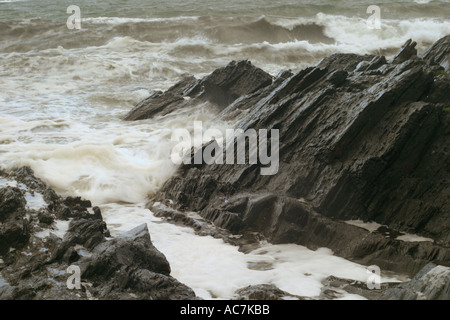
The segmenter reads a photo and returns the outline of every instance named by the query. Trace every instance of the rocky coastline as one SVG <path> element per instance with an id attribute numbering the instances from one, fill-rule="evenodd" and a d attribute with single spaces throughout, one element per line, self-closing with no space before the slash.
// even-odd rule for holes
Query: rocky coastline
<path id="1" fill-rule="evenodd" d="M 450 36 L 446 36 L 422 53 L 417 53 L 414 41 L 408 40 L 394 58 L 388 61 L 384 56 L 337 54 L 327 57 L 314 66 L 297 72 L 283 71 L 274 77 L 247 61 L 234 61 L 202 79 L 188 76 L 165 92 L 157 92 L 140 103 L 124 118 L 128 121 L 140 120 L 168 114 L 180 108 L 188 109 L 201 103 L 207 105 L 219 120 L 232 122 L 240 129 L 278 129 L 280 133 L 280 171 L 271 177 L 258 174 L 262 164 L 228 165 L 181 165 L 178 170 L 149 201 L 148 208 L 158 216 L 193 228 L 199 236 L 210 235 L 237 246 L 244 252 L 250 252 L 262 239 L 276 244 L 293 243 L 313 249 L 328 247 L 338 256 L 366 265 L 378 265 L 383 271 L 407 274 L 412 280 L 399 284 L 384 284 L 380 290 L 369 290 L 365 283 L 330 277 L 324 280 L 321 295 L 313 299 L 335 299 L 341 290 L 371 299 L 450 299 L 450 293 L 450 50 Z M 172 277 L 169 263 L 163 254 L 153 245 L 146 224 L 112 238 L 98 206 L 93 208 L 90 201 L 75 197 L 62 197 L 36 177 L 30 168 L 24 167 L 10 172 L 0 172 L 0 300 L 26 299 L 187 300 L 198 299 L 193 290 Z M 238 289 L 235 299 L 283 299 L 287 297 L 301 299 L 268 284 Z M 81 277 L 80 290 L 68 290 L 68 266 L 78 266 Z M 375 223 L 379 226 L 371 231 L 352 222 Z M 404 235 L 414 235 L 427 241 L 405 241 Z"/>

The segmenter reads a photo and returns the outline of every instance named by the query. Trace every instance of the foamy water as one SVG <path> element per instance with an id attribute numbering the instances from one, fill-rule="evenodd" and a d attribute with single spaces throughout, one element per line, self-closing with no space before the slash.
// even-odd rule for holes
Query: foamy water
<path id="1" fill-rule="evenodd" d="M 285 291 L 295 295 L 310 297 L 316 297 L 320 295 L 322 285 L 321 281 L 331 275 L 338 277 L 366 282 L 368 278 L 366 267 L 332 255 L 332 251 L 324 248 L 313 251 L 302 246 L 290 244 L 282 245 L 274 245 L 262 242 L 261 247 L 247 254 L 239 252 L 237 247 L 226 244 L 222 240 L 207 236 L 200 237 L 195 235 L 194 231 L 190 228 L 164 223 L 162 219 L 154 217 L 150 211 L 139 205 L 125 206 L 115 204 L 101 205 L 104 218 L 108 223 L 112 235 L 117 235 L 143 223 L 148 225 L 152 240 L 155 246 L 165 254 L 172 268 L 172 276 L 194 289 L 197 295 L 205 299 L 230 299 L 235 297 L 235 291 L 248 285 L 273 284 Z M 364 299 L 344 292 L 340 298 Z M 382 281 L 398 282 L 395 278 L 382 277 Z M 133 218 L 125 222 L 124 216 Z"/>
<path id="2" fill-rule="evenodd" d="M 370 1 L 358 3 L 343 1 L 264 1 L 252 3 L 240 0 L 224 1 L 171 2 L 134 0 L 119 4 L 113 0 L 100 2 L 78 1 L 82 15 L 82 30 L 67 30 L 66 2 L 45 0 L 37 1 L 0 0 L 0 166 L 7 169 L 29 165 L 37 175 L 61 194 L 81 196 L 102 207 L 105 219 L 114 235 L 144 223 L 148 223 L 155 245 L 167 256 L 172 268 L 172 275 L 193 288 L 199 296 L 206 298 L 231 298 L 236 289 L 252 284 L 272 283 L 291 293 L 311 297 L 320 294 L 320 280 L 330 275 L 365 281 L 367 274 L 364 267 L 333 256 L 329 250 L 321 249 L 315 252 L 294 245 L 276 246 L 265 244 L 261 249 L 246 255 L 220 240 L 196 236 L 192 230 L 164 223 L 143 208 L 148 196 L 154 194 L 177 169 L 170 160 L 170 151 L 174 144 L 170 139 L 172 131 L 179 128 L 192 128 L 195 121 L 203 121 L 206 125 L 227 126 L 211 122 L 213 116 L 204 105 L 191 110 L 178 110 L 174 114 L 156 119 L 123 123 L 122 118 L 133 106 L 156 90 L 165 90 L 187 72 L 200 78 L 232 60 L 249 59 L 256 65 L 273 74 L 283 69 L 299 70 L 315 63 L 329 54 L 340 52 L 393 54 L 407 39 L 414 38 L 420 50 L 450 32 L 448 20 L 450 9 L 448 1 L 381 1 L 382 30 L 368 30 L 366 9 Z M 40 195 L 28 196 L 30 208 L 38 209 L 44 204 Z M 67 223 L 59 222 L 54 232 L 62 236 L 67 227 Z M 255 270 L 255 266 L 266 266 L 268 270 Z M 345 293 L 341 298 L 359 298 Z"/>

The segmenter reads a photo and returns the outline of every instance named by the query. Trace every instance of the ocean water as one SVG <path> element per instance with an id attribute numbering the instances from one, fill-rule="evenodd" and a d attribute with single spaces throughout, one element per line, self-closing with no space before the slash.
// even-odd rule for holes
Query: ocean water
<path id="1" fill-rule="evenodd" d="M 179 111 L 165 117 L 135 122 L 125 122 L 120 120 L 133 106 L 156 90 L 165 90 L 186 73 L 201 77 L 233 60 L 245 59 L 273 74 L 286 69 L 296 71 L 316 63 L 329 54 L 340 52 L 383 54 L 390 58 L 409 37 L 417 41 L 419 51 L 450 32 L 450 5 L 448 1 L 352 1 L 348 0 L 268 1 L 233 0 L 229 1 L 119 0 L 98 1 L 0 0 L 0 167 L 7 169 L 27 165 L 42 179 L 63 195 L 79 195 L 102 207 L 106 219 L 114 235 L 143 223 L 148 223 L 156 246 L 168 257 L 175 277 L 193 287 L 200 296 L 207 298 L 230 298 L 236 288 L 259 283 L 273 283 L 292 293 L 315 297 L 320 291 L 320 280 L 331 274 L 362 280 L 366 277 L 365 268 L 334 256 L 326 248 L 315 253 L 300 246 L 275 246 L 264 244 L 265 250 L 246 255 L 216 239 L 195 236 L 191 230 L 163 223 L 142 206 L 177 169 L 170 160 L 172 130 L 179 128 L 192 128 L 194 121 L 203 121 L 206 125 L 226 127 L 226 123 L 214 123 L 208 109 L 200 105 L 195 110 Z M 81 10 L 81 30 L 69 30 L 65 24 L 70 15 L 65 11 L 74 3 Z M 368 5 L 378 5 L 381 10 L 381 29 L 369 29 L 366 24 Z M 254 270 L 249 267 L 256 258 L 271 262 L 273 267 L 269 270 Z"/>

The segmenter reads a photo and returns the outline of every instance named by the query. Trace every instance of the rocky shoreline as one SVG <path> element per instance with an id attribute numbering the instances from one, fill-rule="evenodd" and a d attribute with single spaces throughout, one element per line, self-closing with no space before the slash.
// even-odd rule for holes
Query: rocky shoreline
<path id="1" fill-rule="evenodd" d="M 98 207 L 92 208 L 90 201 L 72 197 L 62 198 L 35 176 L 30 168 L 24 167 L 8 174 L 3 172 L 0 177 L 7 186 L 0 188 L 0 299 L 7 300 L 28 299 L 45 300 L 86 300 L 105 299 L 109 300 L 162 299 L 166 300 L 195 299 L 195 292 L 170 276 L 170 266 L 164 255 L 153 246 L 147 226 L 143 225 L 112 239 Z M 70 265 L 79 267 L 81 279 L 81 288 L 68 289 L 67 282 L 71 274 L 67 270 Z M 31 207 L 27 204 L 39 196 L 42 200 L 39 207 Z M 58 230 L 57 224 L 65 221 L 67 226 L 66 230 Z"/>
<path id="2" fill-rule="evenodd" d="M 79 198 L 59 196 L 34 175 L 30 168 L 24 167 L 9 173 L 0 172 L 0 210 L 0 300 L 198 300 L 193 290 L 170 276 L 171 268 L 165 256 L 153 246 L 147 226 L 142 225 L 112 239 L 98 207 L 91 207 L 90 201 Z M 311 298 L 293 295 L 270 284 L 250 286 L 236 290 L 234 300 L 326 300 L 340 298 L 344 292 L 372 299 L 447 299 L 450 268 L 430 263 L 409 282 L 401 283 L 383 283 L 380 290 L 369 290 L 366 283 L 331 276 L 323 280 L 323 287 L 319 296 Z M 193 227 L 199 236 L 213 236 L 249 252 L 257 247 L 262 235 L 256 233 L 237 236 L 204 220 L 196 215 L 186 215 L 182 217 L 159 204 L 159 215 L 164 212 L 168 222 L 179 223 Z M 80 270 L 80 287 L 68 289 L 71 273 L 69 266 L 77 266 Z M 66 228 L 59 226 L 65 221 Z"/>
<path id="3" fill-rule="evenodd" d="M 190 108 L 202 102 L 216 112 L 218 120 L 233 121 L 239 129 L 278 129 L 280 136 L 280 169 L 275 176 L 263 176 L 258 173 L 263 164 L 231 165 L 181 165 L 177 174 L 166 182 L 149 203 L 149 208 L 161 216 L 194 225 L 187 213 L 196 212 L 207 221 L 236 235 L 242 235 L 248 247 L 262 238 L 274 243 L 295 243 L 311 248 L 328 247 L 338 255 L 365 265 L 376 264 L 382 269 L 407 274 L 412 277 L 430 262 L 444 265 L 450 261 L 450 173 L 449 160 L 450 117 L 449 113 L 450 97 L 450 35 L 438 41 L 424 52 L 419 54 L 414 41 L 408 40 L 391 61 L 382 56 L 335 54 L 296 74 L 286 70 L 270 81 L 270 75 L 246 61 L 233 62 L 200 80 L 188 77 L 163 93 L 158 93 L 141 102 L 126 116 L 125 120 L 137 120 L 168 114 L 176 108 Z M 370 231 L 349 223 L 349 219 L 377 223 L 380 227 Z M 421 242 L 405 241 L 404 234 L 413 234 L 430 240 Z"/>
<path id="4" fill-rule="evenodd" d="M 131 121 L 166 115 L 180 108 L 188 109 L 200 103 L 207 105 L 219 120 L 234 122 L 241 129 L 278 129 L 280 133 L 280 167 L 277 176 L 260 176 L 261 165 L 182 165 L 175 176 L 168 180 L 147 205 L 154 213 L 170 222 L 191 226 L 199 235 L 211 235 L 237 246 L 244 252 L 254 250 L 262 239 L 276 244 L 295 243 L 314 249 L 327 246 L 337 255 L 365 265 L 379 265 L 383 271 L 407 274 L 412 280 L 399 284 L 383 284 L 381 290 L 369 290 L 365 283 L 330 277 L 324 280 L 321 295 L 313 299 L 336 299 L 343 291 L 372 299 L 450 299 L 450 146 L 447 141 L 450 137 L 450 36 L 446 36 L 420 55 L 416 51 L 414 42 L 408 41 L 391 62 L 380 56 L 360 56 L 352 54 L 335 54 L 296 74 L 285 71 L 273 77 L 247 61 L 232 62 L 199 81 L 190 75 L 165 92 L 158 92 L 138 104 L 124 119 Z M 198 299 L 193 290 L 170 276 L 170 266 L 164 255 L 154 247 L 145 224 L 117 237 L 111 237 L 100 210 L 89 201 L 74 197 L 62 197 L 36 177 L 30 168 L 24 167 L 11 172 L 0 172 L 0 299 L 91 299 L 158 299 L 169 300 Z M 236 299 L 303 299 L 268 284 L 237 289 Z M 81 290 L 68 290 L 68 266 L 78 266 L 81 278 Z M 380 227 L 370 230 L 349 223 L 350 219 L 377 223 Z M 398 236 L 412 234 L 431 240 L 418 242 L 405 241 Z"/>

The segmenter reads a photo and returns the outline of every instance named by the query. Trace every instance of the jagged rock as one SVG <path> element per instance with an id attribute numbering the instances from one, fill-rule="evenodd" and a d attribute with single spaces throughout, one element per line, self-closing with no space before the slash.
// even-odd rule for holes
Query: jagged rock
<path id="1" fill-rule="evenodd" d="M 47 189 L 47 187 L 40 179 L 36 178 L 33 171 L 30 167 L 25 166 L 17 169 L 13 171 L 10 175 L 15 178 L 15 180 L 24 184 L 29 187 L 29 188 L 39 192 L 42 192 Z"/>
<path id="2" fill-rule="evenodd" d="M 255 105 L 260 102 L 263 98 L 268 97 L 273 93 L 275 89 L 281 85 L 285 81 L 294 75 L 291 71 L 282 71 L 274 78 L 272 84 L 269 85 L 257 91 L 247 95 L 241 97 L 237 99 L 227 107 L 217 116 L 218 120 L 227 121 L 231 120 L 235 121 L 242 118 L 250 111 L 251 107 Z"/>
<path id="3" fill-rule="evenodd" d="M 141 120 L 153 117 L 157 115 L 165 115 L 177 110 L 179 106 L 187 103 L 185 99 L 188 90 L 197 83 L 198 80 L 192 76 L 188 76 L 163 93 L 159 92 L 154 93 L 153 95 L 139 103 L 136 107 L 127 114 L 124 120 Z"/>
<path id="4" fill-rule="evenodd" d="M 81 261 L 82 275 L 86 277 L 94 276 L 108 278 L 123 266 L 145 269 L 166 275 L 170 275 L 170 266 L 163 254 L 158 251 L 153 245 L 151 241 L 146 223 L 109 241 L 104 242 L 97 246 L 92 252 L 92 256 Z"/>
<path id="5" fill-rule="evenodd" d="M 93 215 L 93 219 L 97 219 L 103 221 L 103 217 L 101 213 L 101 211 L 99 207 L 96 206 L 92 208 L 94 213 Z"/>
<path id="6" fill-rule="evenodd" d="M 195 299 L 195 293 L 189 288 L 170 276 L 170 266 L 164 255 L 153 246 L 146 223 L 111 240 L 102 243 L 95 248 L 90 256 L 81 259 L 78 263 L 81 269 L 82 277 L 94 282 L 93 292 L 96 292 L 105 299 L 116 299 L 122 296 L 128 290 L 138 295 L 140 299 Z"/>
<path id="7" fill-rule="evenodd" d="M 51 225 L 54 221 L 55 220 L 55 216 L 49 212 L 47 211 L 40 211 L 38 215 L 39 222 L 43 223 L 44 224 Z"/>
<path id="8" fill-rule="evenodd" d="M 92 208 L 93 214 L 89 212 L 90 202 L 77 197 L 62 198 L 33 175 L 31 168 L 22 168 L 9 173 L 0 170 L 0 176 L 21 183 L 23 189 L 8 187 L 0 189 L 0 264 L 0 300 L 49 300 L 128 299 L 196 299 L 195 292 L 170 276 L 170 267 L 165 257 L 152 245 L 146 224 L 111 240 L 106 240 L 110 235 L 99 208 Z M 38 192 L 42 194 L 48 206 L 37 211 L 26 209 L 25 191 L 32 194 Z M 60 219 L 65 217 L 60 211 L 67 211 L 67 218 L 72 218 L 63 240 L 51 232 L 54 218 Z M 70 290 L 67 285 L 70 274 L 67 267 L 80 265 L 83 272 L 81 288 Z M 44 238 L 36 234 L 47 229 L 50 234 Z"/>
<path id="9" fill-rule="evenodd" d="M 439 40 L 435 43 L 422 54 L 421 57 L 430 64 L 433 65 L 437 64 L 445 68 L 446 72 L 450 74 L 450 35 L 449 35 Z"/>
<path id="10" fill-rule="evenodd" d="M 369 263 L 376 261 L 389 268 L 414 274 L 437 254 L 442 258 L 448 260 L 450 241 L 449 223 L 450 201 L 449 186 L 450 176 L 448 140 L 450 136 L 450 118 L 442 111 L 449 96 L 445 92 L 449 79 L 435 74 L 436 67 L 416 56 L 415 43 L 409 40 L 391 64 L 383 57 L 340 54 L 326 58 L 316 65 L 235 100 L 218 115 L 219 119 L 240 119 L 235 128 L 244 129 L 278 129 L 280 138 L 280 164 L 278 174 L 271 176 L 260 175 L 261 164 L 251 165 L 181 165 L 176 176 L 168 180 L 152 200 L 170 205 L 169 200 L 173 201 L 172 208 L 183 211 L 196 211 L 203 217 L 235 233 L 260 231 L 273 242 L 293 242 L 311 247 L 326 244 L 341 254 Z M 417 234 L 434 239 L 434 243 L 408 244 L 372 235 L 369 241 L 360 243 L 361 237 L 346 237 L 348 228 L 329 221 L 357 219 L 377 222 L 397 231 Z M 304 235 L 304 218 L 312 216 L 292 203 L 302 198 L 323 226 L 313 234 Z M 231 199 L 234 208 L 221 205 Z M 345 252 L 339 248 L 353 248 Z M 250 203 L 256 207 L 250 210 Z"/>
<path id="11" fill-rule="evenodd" d="M 439 265 L 432 263 L 430 263 L 423 268 L 410 282 L 400 284 L 396 287 L 385 290 L 381 296 L 381 299 L 404 300 L 450 300 L 450 270 L 449 266 Z"/>
<path id="12" fill-rule="evenodd" d="M 392 63 L 396 63 L 396 64 L 405 62 L 415 56 L 417 56 L 417 51 L 415 47 L 418 44 L 410 39 L 406 41 L 401 50 L 394 56 L 393 61 Z"/>
<path id="13" fill-rule="evenodd" d="M 12 187 L 0 188 L 0 256 L 8 252 L 9 248 L 25 245 L 28 241 L 29 237 L 28 222 L 25 218 L 25 212 L 24 208 L 26 203 L 24 196 L 20 189 Z"/>
<path id="14" fill-rule="evenodd" d="M 4 221 L 8 218 L 10 214 L 14 212 L 24 208 L 26 202 L 24 197 L 20 189 L 12 187 L 0 188 L 0 221 Z"/>
<path id="15" fill-rule="evenodd" d="M 68 197 L 64 199 L 63 203 L 70 207 L 83 208 L 88 208 L 92 207 L 91 201 L 82 199 L 81 197 Z"/>
<path id="16" fill-rule="evenodd" d="M 370 55 L 362 56 L 355 54 L 344 54 L 338 53 L 329 56 L 321 60 L 316 66 L 316 68 L 332 70 L 342 70 L 348 72 L 352 72 L 356 70 L 359 64 L 365 64 L 367 68 L 371 61 L 377 57 Z M 357 71 L 363 71 L 362 69 Z"/>
<path id="17" fill-rule="evenodd" d="M 215 70 L 214 72 L 200 81 L 189 91 L 188 96 L 193 97 L 197 97 L 202 100 L 207 100 L 223 108 L 227 106 L 239 97 L 252 93 L 272 83 L 272 77 L 261 69 L 255 67 L 248 61 L 233 61 L 224 68 Z"/>
<path id="18" fill-rule="evenodd" d="M 221 110 L 238 98 L 245 95 L 250 94 L 272 83 L 272 77 L 260 69 L 255 67 L 248 61 L 241 61 L 237 62 L 233 61 L 226 67 L 218 69 L 200 81 L 191 76 L 186 77 L 181 81 L 163 93 L 156 93 L 140 103 L 126 115 L 125 120 L 140 120 L 149 118 L 159 115 L 165 115 L 181 108 L 195 105 L 205 101 Z"/>
<path id="19" fill-rule="evenodd" d="M 88 249 L 92 249 L 105 240 L 105 235 L 107 230 L 106 223 L 100 220 L 77 219 L 71 221 L 67 232 L 62 242 L 57 249 L 53 253 L 50 261 L 61 259 L 66 253 L 68 249 L 78 244 Z M 68 263 L 72 263 L 73 259 L 65 259 Z M 66 258 L 70 258 L 73 254 L 71 253 L 65 256 Z"/>
<path id="20" fill-rule="evenodd" d="M 265 239 L 264 236 L 257 232 L 246 232 L 240 235 L 231 234 L 230 231 L 223 228 L 217 228 L 217 226 L 221 224 L 214 225 L 210 220 L 207 220 L 194 212 L 189 213 L 185 213 L 163 205 L 159 203 L 152 205 L 151 209 L 156 217 L 162 217 L 173 223 L 193 228 L 196 234 L 200 236 L 211 236 L 218 239 L 221 239 L 225 242 L 238 247 L 240 252 L 248 253 L 258 248 L 261 241 Z"/>
<path id="21" fill-rule="evenodd" d="M 146 269 L 140 269 L 132 273 L 127 288 L 132 288 L 141 294 L 141 299 L 162 300 L 191 300 L 196 299 L 194 291 L 170 276 L 159 273 L 156 273 Z"/>
<path id="22" fill-rule="evenodd" d="M 305 300 L 310 300 L 299 296 L 293 295 L 280 289 L 276 286 L 267 284 L 259 285 L 245 287 L 236 291 L 237 300 L 284 300 L 288 299 Z"/>
<path id="23" fill-rule="evenodd" d="M 448 76 L 442 74 L 438 74 L 443 70 L 439 70 L 435 71 L 437 75 L 433 84 L 426 96 L 425 101 L 438 104 L 442 104 L 443 108 L 446 108 L 446 106 L 450 105 L 450 95 L 447 93 L 450 92 L 450 83 L 448 80 Z"/>

